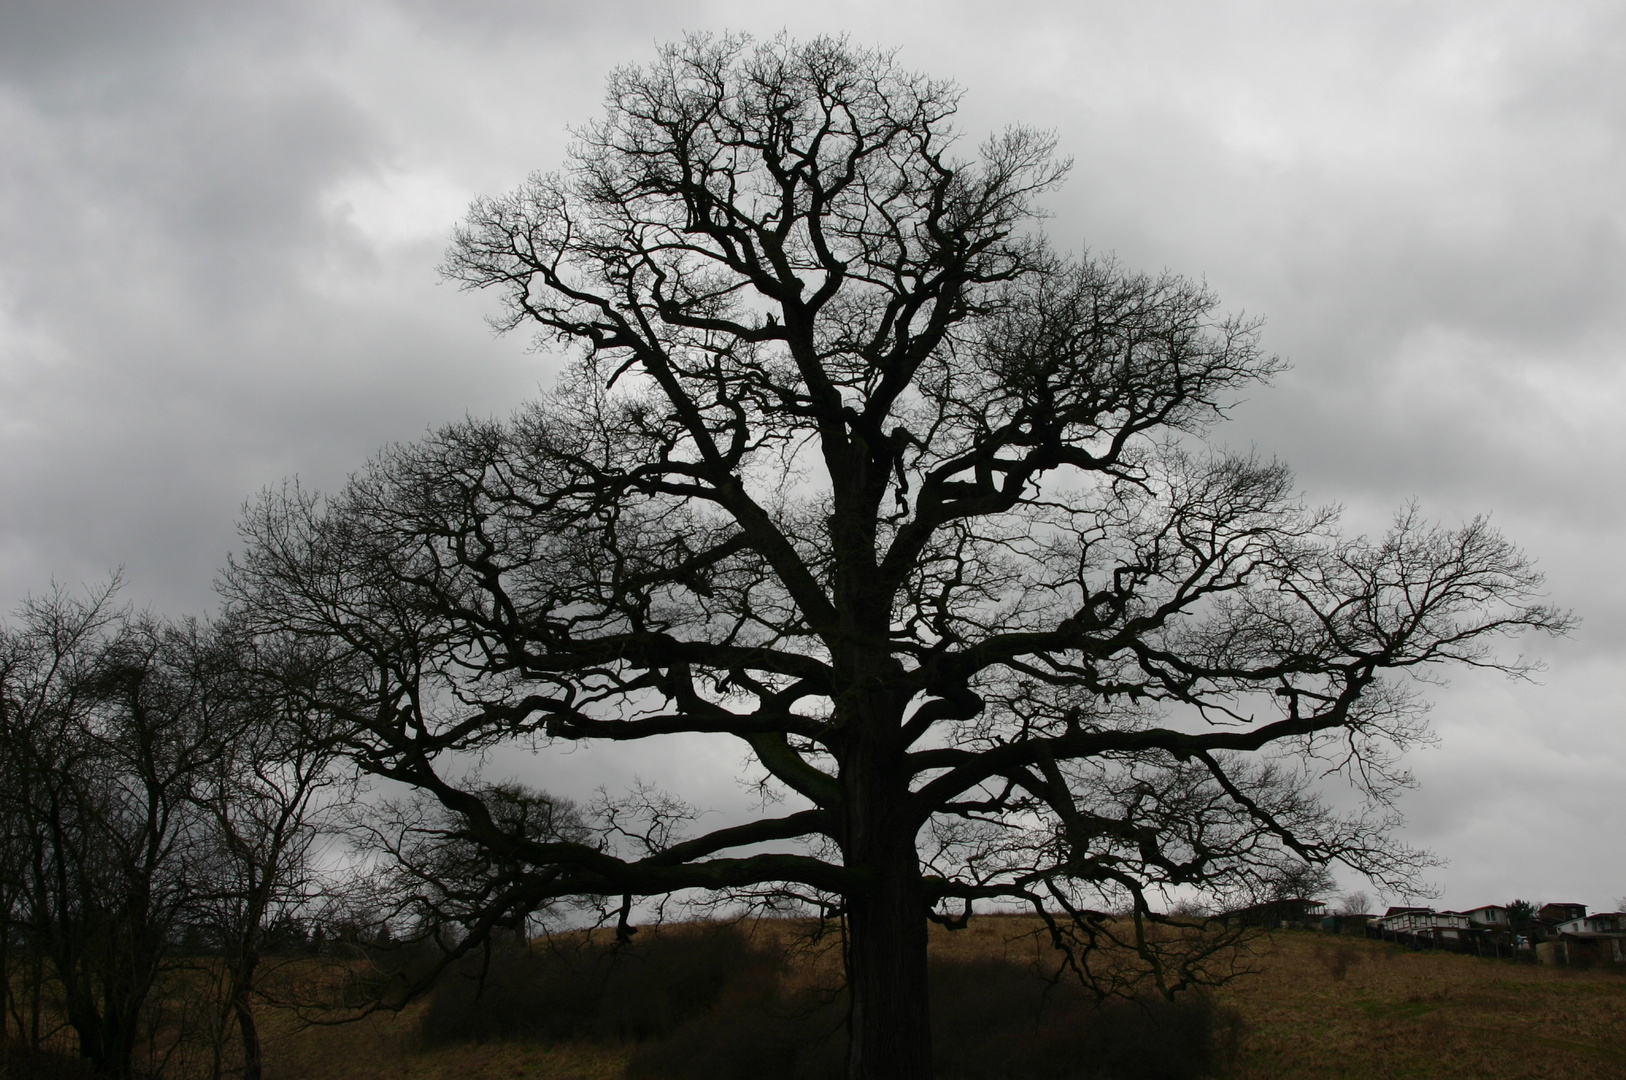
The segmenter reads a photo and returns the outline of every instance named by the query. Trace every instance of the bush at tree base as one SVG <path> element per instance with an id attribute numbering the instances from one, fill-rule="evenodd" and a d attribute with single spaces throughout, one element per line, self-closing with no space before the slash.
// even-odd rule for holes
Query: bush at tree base
<path id="1" fill-rule="evenodd" d="M 423 1021 L 424 1038 L 437 1043 L 499 1039 L 596 1039 L 636 1041 L 627 1080 L 756 1080 L 767 1075 L 792 1080 L 836 1080 L 844 1074 L 846 1001 L 841 993 L 786 984 L 784 951 L 751 942 L 735 928 L 717 927 L 697 933 L 663 934 L 625 945 L 565 941 L 494 951 L 481 980 L 482 959 L 471 957 L 437 987 Z M 933 962 L 930 970 L 935 1073 L 946 1080 L 1189 1080 L 1222 1070 L 1234 1056 L 1240 1024 L 1235 1014 L 1203 996 L 1094 1002 L 1074 981 L 1049 979 L 1030 964 L 991 960 Z"/>
<path id="2" fill-rule="evenodd" d="M 779 959 L 730 928 L 720 926 L 691 933 L 666 933 L 623 945 L 558 939 L 524 948 L 513 946 L 493 949 L 489 957 L 472 954 L 441 978 L 423 1018 L 421 1032 L 432 1043 L 520 1038 L 553 1041 L 572 1039 L 612 1039 L 645 1040 L 666 1035 L 682 1022 L 712 1007 L 726 990 L 769 989 L 774 983 Z"/>
<path id="3" fill-rule="evenodd" d="M 97 1075 L 89 1062 L 81 1057 L 44 1050 L 35 1050 L 14 1041 L 8 1040 L 0 1043 L 0 1077 L 5 1080 L 93 1080 Z"/>

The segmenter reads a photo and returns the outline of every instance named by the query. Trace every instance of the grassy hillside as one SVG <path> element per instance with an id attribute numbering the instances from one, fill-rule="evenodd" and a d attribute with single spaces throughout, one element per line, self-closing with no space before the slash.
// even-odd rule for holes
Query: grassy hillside
<path id="1" fill-rule="evenodd" d="M 1288 932 L 1261 944 L 1260 975 L 1233 983 L 1221 996 L 1239 1010 L 1247 1025 L 1235 1075 L 1253 1080 L 1296 1080 L 1313 1077 L 1358 1080 L 1409 1077 L 1616 1079 L 1626 1076 L 1626 976 L 1527 966 L 1440 953 L 1419 953 L 1360 939 L 1325 939 L 1308 932 Z"/>
<path id="2" fill-rule="evenodd" d="M 1256 943 L 1251 960 L 1257 971 L 1217 993 L 1228 1076 L 1244 1080 L 1387 1080 L 1404 1077 L 1541 1078 L 1616 1080 L 1626 1075 L 1626 979 L 1619 975 L 1538 968 L 1444 954 L 1417 954 L 1380 943 L 1286 931 Z M 651 1058 L 636 1045 L 591 1036 L 551 1044 L 537 1039 L 489 1037 L 478 1043 L 424 1037 L 428 1004 L 420 1001 L 398 1015 L 377 1016 L 353 1025 L 295 1030 L 284 1018 L 266 1017 L 279 1034 L 268 1048 L 268 1075 L 275 1080 L 385 1080 L 479 1080 L 515 1077 L 561 1080 L 621 1080 L 629 1074 L 653 1078 Z M 959 933 L 934 932 L 936 957 L 969 976 L 947 986 L 961 1009 L 980 992 L 992 1007 L 1008 993 L 980 962 L 1004 960 L 1018 964 L 1034 955 L 1036 944 L 1024 919 L 986 919 Z M 779 980 L 793 993 L 831 982 L 833 955 L 800 957 Z M 731 1039 L 722 1017 L 750 1015 L 744 996 L 732 1006 L 726 999 L 690 1037 L 694 1046 Z M 774 1069 L 741 1067 L 742 1075 L 769 1075 Z M 769 925 L 758 931 L 769 938 L 786 931 Z"/>

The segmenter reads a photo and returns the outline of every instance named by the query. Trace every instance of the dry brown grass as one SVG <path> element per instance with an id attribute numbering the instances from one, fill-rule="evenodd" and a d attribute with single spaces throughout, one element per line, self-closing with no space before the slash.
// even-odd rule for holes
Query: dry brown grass
<path id="1" fill-rule="evenodd" d="M 1233 1076 L 1238 1080 L 1388 1080 L 1405 1077 L 1460 1077 L 1481 1080 L 1619 1080 L 1626 1075 L 1626 976 L 1527 966 L 1446 954 L 1418 953 L 1362 939 L 1325 937 L 1309 932 L 1285 932 L 1255 943 L 1252 961 L 1259 971 L 1226 987 L 1216 997 L 1241 1013 L 1245 1027 Z M 417 1036 L 418 1005 L 398 1015 L 383 1014 L 343 1027 L 295 1029 L 286 1018 L 269 1016 L 268 1075 L 274 1080 L 479 1080 L 525 1076 L 539 1080 L 621 1080 L 630 1052 L 619 1046 L 509 1042 L 428 1047 Z M 998 918 L 974 922 L 968 930 L 952 934 L 933 927 L 932 948 L 941 958 L 1030 960 L 1046 953 L 1030 919 Z M 791 973 L 794 980 L 827 984 L 839 955 L 827 949 Z M 783 941 L 799 928 L 785 924 L 761 924 L 755 933 Z"/>
<path id="2" fill-rule="evenodd" d="M 1347 938 L 1324 938 L 1308 932 L 1287 932 L 1258 944 L 1260 975 L 1229 985 L 1219 997 L 1240 1011 L 1248 1026 L 1236 1075 L 1245 1080 L 1297 1080 L 1314 1077 L 1384 1080 L 1403 1077 L 1458 1077 L 1488 1080 L 1619 1080 L 1626 1075 L 1626 977 L 1539 967 L 1439 953 L 1413 953 L 1398 946 Z"/>

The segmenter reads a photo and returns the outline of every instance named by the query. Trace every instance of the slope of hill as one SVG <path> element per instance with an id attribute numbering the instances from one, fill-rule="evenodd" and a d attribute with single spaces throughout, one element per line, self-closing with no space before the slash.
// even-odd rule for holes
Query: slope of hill
<path id="1" fill-rule="evenodd" d="M 1477 1080 L 1615 1080 L 1626 1075 L 1626 978 L 1616 974 L 1533 967 L 1456 955 L 1412 952 L 1375 942 L 1289 930 L 1255 942 L 1247 959 L 1256 970 L 1215 993 L 1212 1029 L 1220 1075 L 1243 1080 L 1386 1080 L 1403 1077 L 1459 1077 Z M 621 1080 L 630 1075 L 659 1080 L 659 1060 L 644 1045 L 599 1037 L 550 1042 L 538 1038 L 425 1039 L 426 1003 L 417 1002 L 398 1015 L 382 1014 L 352 1025 L 295 1030 L 286 1025 L 268 1048 L 269 1080 L 482 1080 L 523 1076 L 537 1080 Z M 943 992 L 956 998 L 944 1008 L 975 1007 L 980 992 L 992 1012 L 1014 987 L 991 977 L 1001 961 L 1018 970 L 1043 954 L 1026 919 L 990 917 L 955 935 L 934 930 L 934 952 L 944 970 L 966 973 Z M 830 982 L 835 956 L 827 952 L 796 956 L 779 975 L 787 1001 Z M 739 999 L 720 1006 L 693 1039 L 726 1037 L 729 1018 L 749 1015 Z M 744 1037 L 735 1058 L 705 1068 L 766 1076 L 765 1064 L 737 1060 L 761 1033 Z M 779 944 L 787 928 L 761 924 L 757 939 Z M 1062 1003 L 1051 1024 L 1074 1023 L 1080 1014 Z M 944 1038 L 975 1038 L 963 1030 L 945 1032 Z M 827 996 L 814 1008 L 839 1009 Z M 962 1048 L 953 1061 L 969 1062 Z"/>

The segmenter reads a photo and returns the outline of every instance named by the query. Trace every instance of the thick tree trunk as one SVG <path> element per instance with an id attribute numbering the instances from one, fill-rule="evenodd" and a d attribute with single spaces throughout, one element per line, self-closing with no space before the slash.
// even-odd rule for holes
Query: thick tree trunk
<path id="1" fill-rule="evenodd" d="M 932 1074 L 930 1016 L 928 999 L 926 907 L 915 836 L 919 825 L 909 815 L 907 774 L 900 734 L 901 703 L 878 696 L 848 698 L 848 728 L 853 737 L 842 755 L 841 779 L 844 799 L 844 858 L 847 866 L 858 872 L 859 886 L 846 898 L 848 929 L 847 978 L 850 1003 L 848 1080 L 930 1080 Z M 858 655 L 850 661 L 857 686 L 880 681 L 886 673 L 872 656 Z"/>
<path id="2" fill-rule="evenodd" d="M 242 1080 L 261 1080 L 263 1073 L 261 1041 L 252 1008 L 251 997 L 259 959 L 257 950 L 247 945 L 232 985 L 232 1004 L 237 1020 L 243 1057 Z M 260 912 L 256 909 L 254 921 L 250 925 L 258 926 Z"/>
<path id="3" fill-rule="evenodd" d="M 241 1039 L 243 1058 L 242 1080 L 262 1080 L 263 1070 L 261 1044 L 251 1006 L 245 993 L 234 1003 Z"/>
<path id="4" fill-rule="evenodd" d="M 42 1007 L 44 956 L 41 948 L 36 942 L 31 965 L 29 1048 L 37 1052 L 41 1047 L 42 1033 Z"/>
<path id="5" fill-rule="evenodd" d="M 930 1080 L 932 1073 L 930 1017 L 927 977 L 927 937 L 924 901 L 917 855 L 910 836 L 910 843 L 897 845 L 890 858 L 869 863 L 875 872 L 874 887 L 848 899 L 848 986 L 851 1004 L 848 1080 Z"/>
<path id="6" fill-rule="evenodd" d="M 80 1013 L 77 1019 L 69 1020 L 79 1036 L 80 1055 L 89 1060 L 98 1075 L 119 1080 L 126 1080 L 133 1075 L 134 1030 L 128 1030 L 111 1008 L 103 1012 Z"/>

